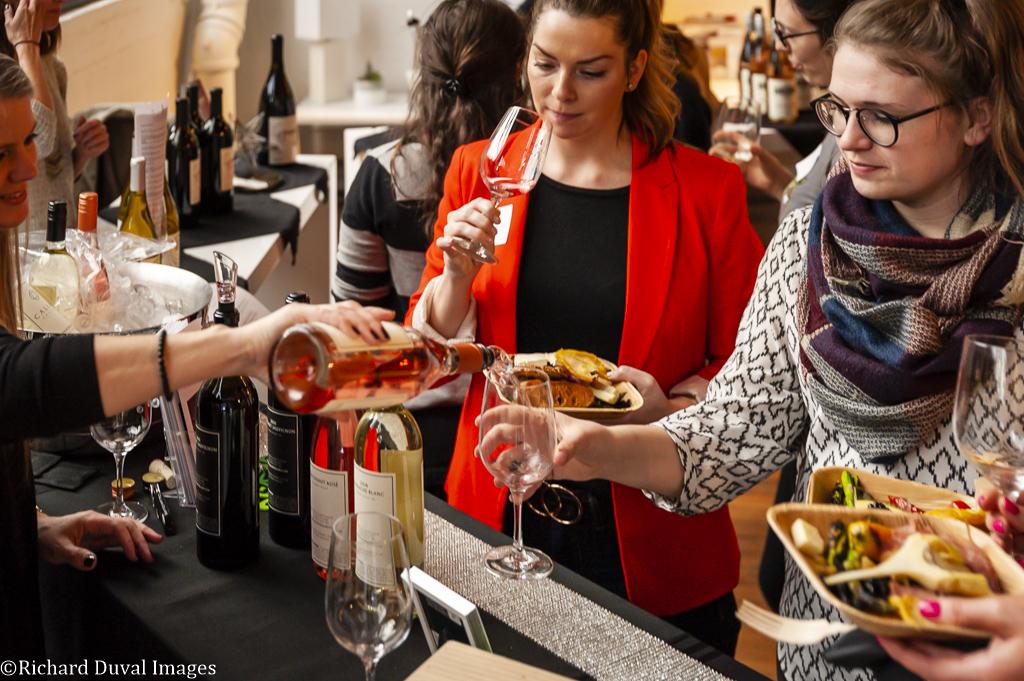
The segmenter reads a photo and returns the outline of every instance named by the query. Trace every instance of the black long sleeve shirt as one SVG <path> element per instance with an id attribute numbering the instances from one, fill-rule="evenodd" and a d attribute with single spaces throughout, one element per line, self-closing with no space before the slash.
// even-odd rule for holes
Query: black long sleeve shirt
<path id="1" fill-rule="evenodd" d="M 0 328 L 0 659 L 41 659 L 44 654 L 38 590 L 38 557 L 35 500 L 32 470 L 25 438 L 53 434 L 100 420 L 103 416 L 91 335 L 23 341 Z"/>

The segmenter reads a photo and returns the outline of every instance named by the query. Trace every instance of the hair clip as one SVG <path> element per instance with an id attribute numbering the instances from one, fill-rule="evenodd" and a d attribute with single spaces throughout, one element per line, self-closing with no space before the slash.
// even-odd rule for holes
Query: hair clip
<path id="1" fill-rule="evenodd" d="M 449 78 L 443 81 L 443 85 L 444 91 L 455 97 L 459 97 L 463 95 L 465 91 L 463 84 L 457 78 Z"/>

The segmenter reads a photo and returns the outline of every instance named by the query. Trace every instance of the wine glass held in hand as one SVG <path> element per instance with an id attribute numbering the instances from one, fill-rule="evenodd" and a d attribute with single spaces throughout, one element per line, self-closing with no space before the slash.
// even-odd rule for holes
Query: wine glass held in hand
<path id="1" fill-rule="evenodd" d="M 551 127 L 537 112 L 514 106 L 507 110 L 491 135 L 489 143 L 480 160 L 480 175 L 490 192 L 491 201 L 497 206 L 505 199 L 528 193 L 536 184 L 541 174 L 551 136 Z M 497 262 L 491 246 L 456 237 L 451 247 L 479 262 L 493 264 Z M 499 233 L 494 245 L 502 245 L 507 234 Z"/>
<path id="2" fill-rule="evenodd" d="M 527 492 L 546 478 L 552 468 L 557 436 L 549 378 L 542 370 L 520 368 L 513 371 L 488 371 L 479 422 L 480 439 L 477 454 L 498 483 L 507 486 L 514 508 L 513 545 L 494 548 L 485 557 L 485 564 L 492 573 L 511 579 L 543 579 L 551 573 L 553 566 L 551 559 L 541 551 L 524 547 L 522 536 L 522 505 Z"/>
<path id="3" fill-rule="evenodd" d="M 1024 491 L 1024 343 L 1014 338 L 997 336 L 973 335 L 965 338 L 959 369 L 953 415 L 954 436 L 960 452 L 1008 498 L 1016 502 Z M 1024 555 L 1014 555 L 1020 560 Z"/>
<path id="4" fill-rule="evenodd" d="M 759 139 L 762 114 L 755 104 L 729 96 L 721 103 L 716 124 L 715 130 L 730 133 L 736 145 L 736 149 L 733 153 L 733 159 L 738 162 L 745 163 L 752 160 L 751 145 L 756 144 Z"/>
<path id="5" fill-rule="evenodd" d="M 325 612 L 328 629 L 340 645 L 360 658 L 364 666 L 367 681 L 373 681 L 377 663 L 385 654 L 398 647 L 408 636 L 411 625 L 412 601 L 403 573 L 409 566 L 400 522 L 393 516 L 370 512 L 361 512 L 339 517 L 332 528 L 325 596 Z"/>
<path id="6" fill-rule="evenodd" d="M 90 430 L 94 440 L 114 456 L 116 468 L 116 496 L 114 501 L 102 504 L 96 510 L 109 516 L 130 518 L 143 522 L 149 516 L 146 509 L 140 502 L 125 502 L 123 496 L 123 468 L 125 456 L 144 439 L 149 430 L 151 422 L 151 405 L 147 402 L 114 415 L 91 426 Z"/>

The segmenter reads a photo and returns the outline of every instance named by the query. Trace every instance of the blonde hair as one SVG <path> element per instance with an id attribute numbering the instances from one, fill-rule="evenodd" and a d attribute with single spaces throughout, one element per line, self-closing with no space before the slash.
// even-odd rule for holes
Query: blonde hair
<path id="1" fill-rule="evenodd" d="M 0 325 L 12 333 L 16 333 L 21 319 L 20 272 L 18 253 L 17 229 L 0 227 Z M 33 91 L 30 81 L 16 61 L 0 53 L 0 101 L 30 97 Z"/>
<path id="2" fill-rule="evenodd" d="M 671 54 L 671 49 L 665 44 L 661 28 L 662 0 L 537 0 L 533 10 L 531 32 L 541 14 L 548 9 L 562 10 L 572 16 L 596 18 L 613 17 L 617 24 L 617 38 L 626 47 L 627 65 L 633 62 L 641 50 L 646 50 L 648 58 L 644 73 L 634 89 L 625 93 L 623 101 L 624 122 L 631 132 L 641 138 L 648 148 L 648 162 L 672 143 L 676 119 L 680 110 L 680 103 L 672 88 L 675 82 L 675 61 Z"/>
<path id="3" fill-rule="evenodd" d="M 966 113 L 970 102 L 980 97 L 990 99 L 993 107 L 992 131 L 988 140 L 972 151 L 967 173 L 973 187 L 997 192 L 1024 195 L 1024 129 L 1018 117 L 1024 109 L 1024 76 L 1018 62 L 1024 51 L 1024 0 L 901 0 L 898 4 L 887 0 L 861 0 L 848 9 L 836 27 L 836 44 L 851 43 L 875 50 L 883 63 L 895 71 L 922 78 L 942 99 L 951 101 Z"/>

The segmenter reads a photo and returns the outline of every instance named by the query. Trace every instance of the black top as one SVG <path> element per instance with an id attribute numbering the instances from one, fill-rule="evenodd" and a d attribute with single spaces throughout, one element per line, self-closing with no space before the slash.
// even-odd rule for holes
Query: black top
<path id="1" fill-rule="evenodd" d="M 5 548 L 0 564 L 0 658 L 40 659 L 44 654 L 38 590 L 37 534 L 32 469 L 23 438 L 52 434 L 98 421 L 103 417 L 91 335 L 23 341 L 0 328 L 0 487 L 0 546 Z"/>
<path id="2" fill-rule="evenodd" d="M 679 73 L 673 86 L 673 92 L 681 102 L 681 109 L 675 123 L 674 138 L 706 152 L 711 147 L 711 129 L 712 119 L 711 110 L 707 102 L 703 97 L 697 81 L 687 74 Z"/>
<path id="3" fill-rule="evenodd" d="M 624 321 L 628 232 L 629 186 L 611 190 L 593 190 L 570 187 L 543 176 L 530 194 L 518 283 L 516 312 L 517 352 L 546 352 L 564 348 L 586 350 L 617 363 Z"/>

